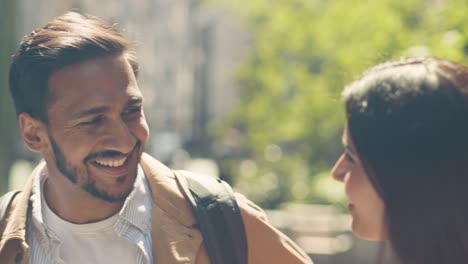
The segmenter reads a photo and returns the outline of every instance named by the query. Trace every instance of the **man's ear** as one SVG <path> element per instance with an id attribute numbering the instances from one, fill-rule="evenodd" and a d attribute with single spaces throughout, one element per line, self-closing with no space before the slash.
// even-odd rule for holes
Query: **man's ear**
<path id="1" fill-rule="evenodd" d="M 48 146 L 48 135 L 45 124 L 41 121 L 37 119 L 32 117 L 28 114 L 23 112 L 19 114 L 18 119 L 19 126 L 20 130 L 23 140 L 29 149 L 34 152 L 41 152 L 45 151 Z"/>

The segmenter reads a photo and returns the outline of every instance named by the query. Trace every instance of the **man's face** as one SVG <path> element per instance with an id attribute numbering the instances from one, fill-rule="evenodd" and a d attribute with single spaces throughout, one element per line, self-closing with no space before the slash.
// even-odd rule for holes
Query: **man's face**
<path id="1" fill-rule="evenodd" d="M 138 163 L 149 133 L 143 110 L 142 94 L 139 89 L 131 66 L 123 56 L 109 56 L 90 59 L 80 63 L 67 66 L 56 71 L 49 79 L 49 100 L 47 110 L 48 122 L 46 127 L 50 144 L 42 153 L 47 163 L 49 174 L 49 179 L 60 183 L 62 188 L 68 188 L 72 189 L 78 187 L 97 198 L 110 202 L 118 202 L 124 200 L 132 190 L 136 175 Z M 67 177 L 68 181 L 63 181 L 63 177 Z"/>

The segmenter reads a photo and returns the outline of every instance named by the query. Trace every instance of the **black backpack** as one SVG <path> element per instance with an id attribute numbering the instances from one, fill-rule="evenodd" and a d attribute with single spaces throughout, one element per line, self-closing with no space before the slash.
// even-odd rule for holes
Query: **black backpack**
<path id="1" fill-rule="evenodd" d="M 225 182 L 217 178 L 203 175 L 198 175 L 184 171 L 174 171 L 175 174 L 187 198 L 190 202 L 194 211 L 201 232 L 203 236 L 205 245 L 212 264 L 247 264 L 248 260 L 247 240 L 241 214 L 231 187 Z M 2 225 L 3 219 L 11 202 L 20 191 L 11 191 L 0 197 L 0 228 Z"/>
<path id="2" fill-rule="evenodd" d="M 248 260 L 247 240 L 243 222 L 234 194 L 230 186 L 225 182 L 217 178 L 205 175 L 199 175 L 185 171 L 173 171 L 181 184 L 181 186 L 190 202 L 194 211 L 200 230 L 203 235 L 206 248 L 212 264 L 247 264 Z"/>

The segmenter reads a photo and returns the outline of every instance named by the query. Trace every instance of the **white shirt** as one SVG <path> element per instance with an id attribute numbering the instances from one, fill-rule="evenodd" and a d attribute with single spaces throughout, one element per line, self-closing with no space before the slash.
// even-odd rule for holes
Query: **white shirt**
<path id="1" fill-rule="evenodd" d="M 148 184 L 141 168 L 139 167 L 134 189 L 127 199 L 119 213 L 107 219 L 94 223 L 80 225 L 67 222 L 53 213 L 47 205 L 42 193 L 42 186 L 47 176 L 47 170 L 45 165 L 36 176 L 34 174 L 33 193 L 31 197 L 31 207 L 28 217 L 28 227 L 31 231 L 27 239 L 30 247 L 30 258 L 29 263 L 37 264 L 62 263 L 72 264 L 79 263 L 95 263 L 104 264 L 135 263 L 150 264 L 153 260 L 151 249 L 151 196 Z"/>

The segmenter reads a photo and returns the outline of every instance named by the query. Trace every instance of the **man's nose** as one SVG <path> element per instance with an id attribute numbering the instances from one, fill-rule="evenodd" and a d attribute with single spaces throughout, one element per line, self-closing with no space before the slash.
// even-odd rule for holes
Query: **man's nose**
<path id="1" fill-rule="evenodd" d="M 122 119 L 118 121 L 112 122 L 111 126 L 107 127 L 107 133 L 102 143 L 103 147 L 109 150 L 117 151 L 125 154 L 131 152 L 135 146 L 137 142 L 136 138 L 128 126 Z"/>

